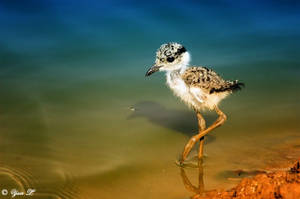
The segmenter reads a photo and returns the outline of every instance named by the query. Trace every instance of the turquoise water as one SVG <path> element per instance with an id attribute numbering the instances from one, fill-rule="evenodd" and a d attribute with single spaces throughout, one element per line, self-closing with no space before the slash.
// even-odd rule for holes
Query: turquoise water
<path id="1" fill-rule="evenodd" d="M 298 3 L 252 2 L 239 3 L 231 1 L 220 1 L 216 3 L 189 1 L 182 3 L 175 1 L 158 2 L 118 1 L 111 2 L 41 1 L 32 0 L 25 3 L 18 1 L 4 1 L 0 3 L 0 54 L 1 60 L 0 77 L 0 188 L 26 190 L 31 187 L 37 190 L 33 198 L 188 198 L 194 194 L 186 189 L 183 182 L 184 174 L 197 187 L 200 170 L 188 167 L 182 171 L 175 163 L 188 139 L 197 131 L 196 115 L 177 99 L 166 86 L 164 74 L 155 74 L 149 78 L 144 77 L 145 72 L 154 61 L 155 51 L 163 42 L 176 41 L 181 43 L 191 52 L 193 65 L 203 65 L 213 68 L 226 79 L 239 79 L 247 84 L 245 89 L 224 100 L 220 107 L 228 116 L 228 122 L 207 136 L 206 140 L 202 182 L 205 190 L 230 188 L 240 180 L 235 171 L 242 169 L 251 173 L 256 170 L 273 169 L 283 162 L 291 162 L 300 156 L 299 93 L 300 74 L 299 47 L 300 37 Z M 206 112 L 205 116 L 209 125 L 216 117 L 216 113 Z M 195 149 L 191 155 L 191 162 L 196 154 Z"/>

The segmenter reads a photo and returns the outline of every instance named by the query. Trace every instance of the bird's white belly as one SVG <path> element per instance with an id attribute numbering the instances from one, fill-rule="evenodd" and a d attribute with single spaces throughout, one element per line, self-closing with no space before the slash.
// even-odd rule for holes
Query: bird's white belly
<path id="1" fill-rule="evenodd" d="M 174 93 L 177 96 L 183 101 L 187 104 L 195 107 L 197 102 L 196 102 L 194 97 L 190 91 L 190 89 L 182 79 L 178 77 L 178 78 L 171 77 L 170 74 L 167 74 L 167 83 L 168 85 Z"/>

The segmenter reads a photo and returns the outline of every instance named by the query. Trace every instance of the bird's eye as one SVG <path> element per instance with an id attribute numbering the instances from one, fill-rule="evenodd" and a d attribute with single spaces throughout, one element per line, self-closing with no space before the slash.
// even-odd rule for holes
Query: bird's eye
<path id="1" fill-rule="evenodd" d="M 167 60 L 169 62 L 173 62 L 174 61 L 174 57 L 168 57 Z"/>
<path id="2" fill-rule="evenodd" d="M 166 60 L 164 58 L 160 58 L 160 61 L 163 62 Z"/>

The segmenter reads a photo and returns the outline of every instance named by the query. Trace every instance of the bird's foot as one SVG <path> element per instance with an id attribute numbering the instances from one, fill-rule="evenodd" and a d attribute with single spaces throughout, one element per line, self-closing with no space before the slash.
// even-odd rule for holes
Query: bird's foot
<path id="1" fill-rule="evenodd" d="M 185 168 L 198 168 L 203 165 L 204 160 L 204 156 L 203 156 L 200 158 L 197 157 L 199 156 L 195 156 L 190 159 L 186 160 L 183 161 L 182 159 L 178 160 L 175 161 L 175 164 L 180 167 Z"/>

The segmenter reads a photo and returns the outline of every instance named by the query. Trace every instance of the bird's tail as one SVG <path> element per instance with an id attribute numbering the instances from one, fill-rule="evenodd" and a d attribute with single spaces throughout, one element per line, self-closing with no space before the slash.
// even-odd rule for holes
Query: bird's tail
<path id="1" fill-rule="evenodd" d="M 237 80 L 233 81 L 230 81 L 228 82 L 229 86 L 227 89 L 233 91 L 231 92 L 235 92 L 242 89 L 242 87 L 245 87 L 245 84 L 241 82 L 237 82 L 239 81 Z"/>

